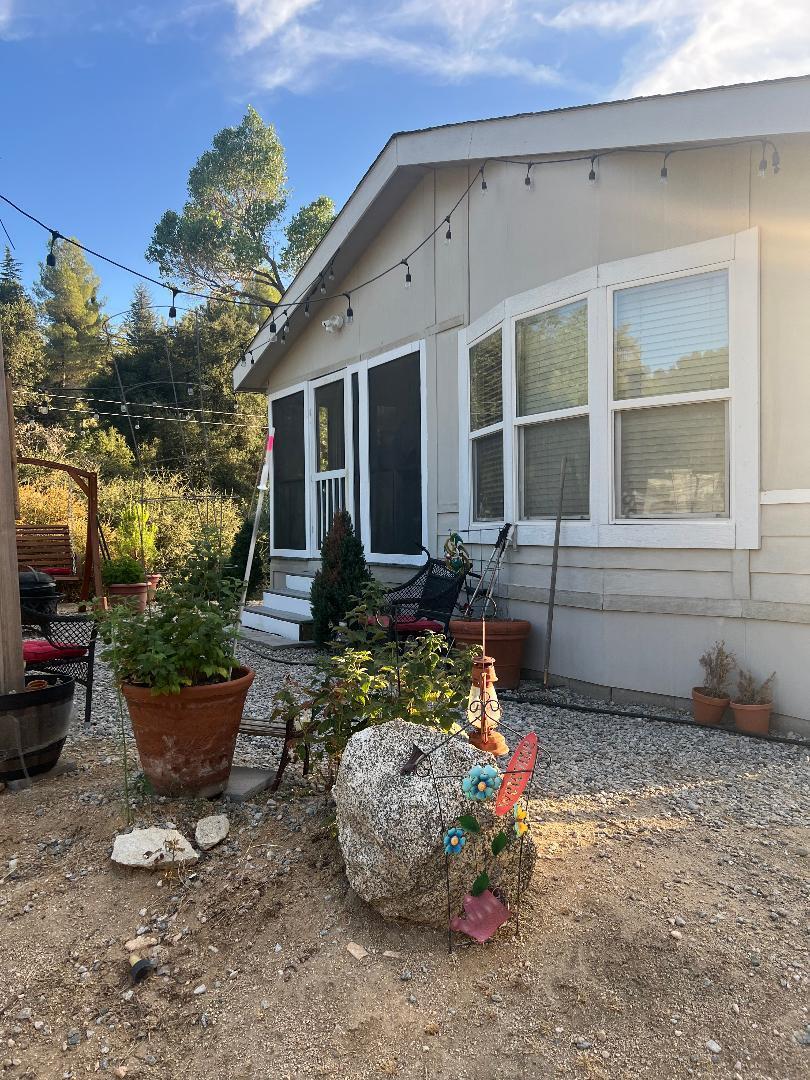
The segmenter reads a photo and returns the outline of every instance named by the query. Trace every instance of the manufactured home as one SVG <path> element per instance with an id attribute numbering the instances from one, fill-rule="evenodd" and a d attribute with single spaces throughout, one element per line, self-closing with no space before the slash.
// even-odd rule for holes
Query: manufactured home
<path id="1" fill-rule="evenodd" d="M 392 135 L 233 373 L 237 390 L 266 392 L 275 439 L 271 481 L 272 589 L 246 617 L 251 625 L 296 637 L 307 616 L 306 590 L 334 509 L 350 510 L 373 568 L 386 580 L 399 581 L 457 530 L 474 552 L 486 551 L 504 521 L 516 524 L 500 580 L 501 609 L 533 623 L 526 658 L 527 674 L 541 669 L 561 459 L 566 470 L 551 668 L 557 680 L 613 700 L 685 700 L 700 681 L 699 654 L 720 637 L 759 676 L 775 671 L 775 727 L 785 731 L 810 727 L 810 76 L 463 123 Z"/>

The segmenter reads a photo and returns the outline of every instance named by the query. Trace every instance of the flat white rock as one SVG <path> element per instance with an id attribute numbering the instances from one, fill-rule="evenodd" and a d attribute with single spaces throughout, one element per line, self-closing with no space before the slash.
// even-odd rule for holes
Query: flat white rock
<path id="1" fill-rule="evenodd" d="M 224 814 L 206 816 L 198 821 L 195 831 L 195 839 L 199 848 L 206 851 L 214 847 L 225 839 L 229 832 L 230 825 L 228 817 Z"/>
<path id="2" fill-rule="evenodd" d="M 111 856 L 114 862 L 124 866 L 151 869 L 161 868 L 168 865 L 193 864 L 199 859 L 199 854 L 182 834 L 175 830 L 152 827 L 116 835 Z"/>

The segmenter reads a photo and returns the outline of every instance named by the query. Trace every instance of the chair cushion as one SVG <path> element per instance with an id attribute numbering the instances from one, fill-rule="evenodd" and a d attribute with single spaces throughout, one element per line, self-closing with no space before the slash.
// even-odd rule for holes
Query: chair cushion
<path id="1" fill-rule="evenodd" d="M 51 643 L 43 639 L 23 641 L 23 658 L 26 663 L 44 662 L 56 662 L 63 660 L 78 659 L 87 655 L 87 649 L 77 646 L 69 645 L 57 642 Z"/>
<path id="2" fill-rule="evenodd" d="M 73 571 L 72 567 L 61 566 L 63 567 L 44 567 L 40 572 L 53 576 L 73 576 Z"/>

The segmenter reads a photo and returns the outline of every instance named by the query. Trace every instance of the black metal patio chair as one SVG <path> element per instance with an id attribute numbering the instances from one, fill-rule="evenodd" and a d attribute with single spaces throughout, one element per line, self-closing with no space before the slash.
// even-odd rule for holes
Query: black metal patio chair
<path id="1" fill-rule="evenodd" d="M 427 550 L 423 548 L 428 559 L 408 581 L 389 590 L 386 594 L 386 610 L 375 617 L 376 623 L 386 629 L 392 637 L 398 638 L 426 632 L 448 634 L 450 622 L 467 572 L 450 569 L 444 561 L 433 558 Z"/>
<path id="2" fill-rule="evenodd" d="M 23 607 L 21 613 L 24 634 L 33 632 L 37 637 L 23 639 L 23 652 L 26 670 L 67 675 L 86 687 L 85 713 L 84 722 L 90 721 L 97 628 L 95 621 L 88 616 L 79 614 L 45 614 Z"/>

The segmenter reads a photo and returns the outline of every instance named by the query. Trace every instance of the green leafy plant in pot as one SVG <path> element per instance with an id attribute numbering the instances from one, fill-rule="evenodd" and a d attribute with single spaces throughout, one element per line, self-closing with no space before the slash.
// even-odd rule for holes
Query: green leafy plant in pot
<path id="1" fill-rule="evenodd" d="M 715 725 L 720 723 L 730 701 L 729 692 L 729 678 L 736 664 L 735 656 L 727 650 L 723 641 L 717 641 L 698 659 L 705 675 L 703 685 L 692 689 L 693 713 L 696 722 L 705 725 Z"/>
<path id="2" fill-rule="evenodd" d="M 768 735 L 771 711 L 773 707 L 772 698 L 772 686 L 776 672 L 772 673 L 768 678 L 761 682 L 748 670 L 740 668 L 737 690 L 731 703 L 737 730 L 752 735 Z"/>
<path id="3" fill-rule="evenodd" d="M 144 773 L 158 795 L 211 797 L 221 793 L 227 782 L 246 695 L 255 675 L 252 670 L 239 666 L 234 651 L 236 636 L 235 625 L 239 604 L 239 582 L 222 574 L 215 546 L 206 538 L 184 570 L 161 590 L 160 608 L 144 612 L 121 606 L 100 615 L 100 634 L 107 647 L 102 655 L 110 664 L 127 704 Z"/>
<path id="4" fill-rule="evenodd" d="M 147 582 L 142 565 L 131 556 L 123 555 L 102 564 L 102 577 L 109 603 L 112 607 L 124 604 L 134 607 L 140 611 L 145 610 L 147 599 Z"/>

